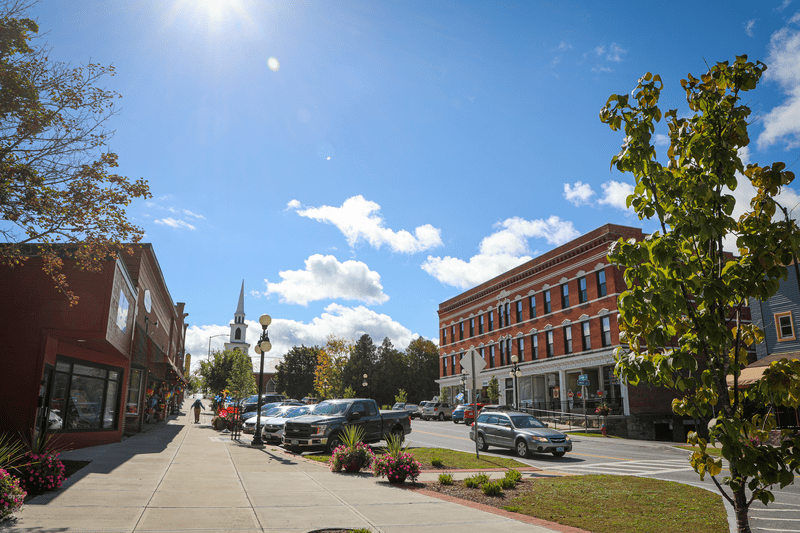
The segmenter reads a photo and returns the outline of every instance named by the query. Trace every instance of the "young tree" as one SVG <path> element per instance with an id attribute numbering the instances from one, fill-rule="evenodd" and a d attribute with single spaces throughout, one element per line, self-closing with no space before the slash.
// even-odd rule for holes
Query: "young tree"
<path id="1" fill-rule="evenodd" d="M 314 388 L 314 380 L 317 363 L 317 357 L 320 351 L 320 347 L 306 347 L 301 345 L 300 347 L 295 346 L 285 355 L 282 362 L 277 365 L 276 380 L 277 389 L 283 392 L 290 398 L 301 398 Z"/>
<path id="2" fill-rule="evenodd" d="M 398 393 L 396 394 L 394 399 L 396 403 L 406 403 L 407 401 L 407 395 L 404 389 L 399 389 Z"/>
<path id="3" fill-rule="evenodd" d="M 345 387 L 343 383 L 342 376 L 343 370 L 348 358 L 352 344 L 350 341 L 332 336 L 329 336 L 325 347 L 318 352 L 317 359 L 317 364 L 315 372 L 314 387 L 318 394 L 324 398 L 336 398 L 343 395 Z"/>
<path id="4" fill-rule="evenodd" d="M 254 374 L 253 363 L 248 355 L 237 349 L 230 351 L 231 363 L 231 369 L 226 383 L 227 387 L 235 398 L 243 398 L 258 392 Z"/>
<path id="5" fill-rule="evenodd" d="M 233 373 L 234 363 L 236 359 L 235 351 L 229 350 L 211 352 L 211 357 L 206 361 L 200 361 L 200 366 L 199 373 L 210 392 L 214 394 L 228 387 L 228 383 L 230 378 Z M 250 370 L 252 374 L 252 363 Z"/>
<path id="6" fill-rule="evenodd" d="M 390 339 L 385 338 L 377 351 L 378 360 L 373 371 L 374 376 L 371 380 L 375 383 L 374 392 L 374 398 L 380 405 L 391 404 L 398 390 L 406 386 L 409 374 L 402 352 L 395 349 Z"/>
<path id="7" fill-rule="evenodd" d="M 665 167 L 657 159 L 653 144 L 654 126 L 663 116 L 657 105 L 662 87 L 661 77 L 645 74 L 631 95 L 611 95 L 599 117 L 614 130 L 624 129 L 626 136 L 622 150 L 612 158 L 612 167 L 633 174 L 637 185 L 627 200 L 641 219 L 655 219 L 661 228 L 641 242 L 618 242 L 608 258 L 623 269 L 628 289 L 618 299 L 620 340 L 629 346 L 618 350 L 616 372 L 630 384 L 644 382 L 671 389 L 676 394 L 672 410 L 679 415 L 692 417 L 708 429 L 709 441 L 691 432 L 689 441 L 700 445 L 690 462 L 702 479 L 707 473 L 735 510 L 739 532 L 749 532 L 748 509 L 754 498 L 766 503 L 772 501 L 771 485 L 787 486 L 800 468 L 800 435 L 784 432 L 785 441 L 776 446 L 761 444 L 775 424 L 769 405 L 797 408 L 800 401 L 800 362 L 774 362 L 756 384 L 743 389 L 737 379 L 748 362 L 746 347 L 763 339 L 763 332 L 744 318 L 749 298 L 764 300 L 775 293 L 800 243 L 800 232 L 792 221 L 776 218 L 776 194 L 795 178 L 781 162 L 765 167 L 741 162 L 740 150 L 748 145 L 747 121 L 751 110 L 740 102 L 742 93 L 755 89 L 766 66 L 740 55 L 733 63 L 716 63 L 699 80 L 690 75 L 682 83 L 693 117 L 680 119 L 676 110 L 666 111 L 670 141 Z M 739 219 L 732 216 L 737 203 L 731 193 L 741 181 L 752 185 L 754 194 Z M 718 481 L 723 464 L 705 452 L 708 444 L 719 443 L 731 474 Z M 734 242 L 739 256 L 724 252 L 724 242 Z"/>
<path id="8" fill-rule="evenodd" d="M 487 395 L 491 403 L 497 403 L 500 395 L 499 390 L 499 383 L 496 376 L 492 376 L 489 382 L 487 389 Z"/>
<path id="9" fill-rule="evenodd" d="M 351 348 L 349 352 L 349 356 L 342 372 L 342 378 L 344 386 L 356 391 L 359 397 L 375 398 L 375 370 L 377 359 L 377 350 L 371 338 L 368 334 L 364 334 L 359 339 Z M 365 381 L 364 375 L 367 375 L 367 387 L 362 386 Z"/>
<path id="10" fill-rule="evenodd" d="M 34 2 L 25 0 L 6 0 L 0 3 L 0 165 L 0 240 L 6 244 L 0 248 L 0 264 L 15 266 L 23 264 L 26 258 L 35 255 L 43 258 L 45 271 L 73 305 L 78 299 L 68 288 L 67 276 L 61 269 L 65 258 L 76 259 L 80 268 L 97 272 L 105 258 L 124 250 L 133 253 L 125 243 L 138 243 L 145 231 L 126 220 L 124 207 L 136 198 L 151 197 L 147 183 L 141 179 L 133 182 L 109 171 L 117 166 L 117 155 L 104 149 L 111 132 L 105 129 L 106 122 L 114 113 L 113 101 L 120 96 L 97 85 L 105 75 L 113 76 L 115 68 L 92 64 L 77 67 L 50 61 L 48 48 L 33 45 L 32 40 L 38 31 L 37 23 L 24 16 Z"/>

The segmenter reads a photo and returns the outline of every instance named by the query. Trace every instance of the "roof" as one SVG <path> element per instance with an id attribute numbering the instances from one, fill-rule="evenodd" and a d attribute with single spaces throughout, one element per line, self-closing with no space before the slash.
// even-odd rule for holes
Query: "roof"
<path id="1" fill-rule="evenodd" d="M 795 351 L 791 352 L 775 353 L 754 362 L 742 370 L 738 380 L 739 387 L 747 387 L 755 383 L 761 379 L 765 370 L 769 367 L 771 363 L 785 359 L 794 360 L 800 359 L 800 352 Z M 729 375 L 727 381 L 728 386 L 733 386 L 733 376 Z"/>

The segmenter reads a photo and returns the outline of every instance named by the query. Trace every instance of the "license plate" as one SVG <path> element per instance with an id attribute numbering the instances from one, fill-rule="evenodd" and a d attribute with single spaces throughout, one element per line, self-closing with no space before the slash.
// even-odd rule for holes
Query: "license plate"
<path id="1" fill-rule="evenodd" d="M 295 439 L 291 439 L 290 442 L 291 445 L 297 445 L 299 441 Z"/>
<path id="2" fill-rule="evenodd" d="M 559 452 L 563 452 L 564 450 L 564 448 L 563 447 L 560 447 L 556 448 L 556 451 Z"/>

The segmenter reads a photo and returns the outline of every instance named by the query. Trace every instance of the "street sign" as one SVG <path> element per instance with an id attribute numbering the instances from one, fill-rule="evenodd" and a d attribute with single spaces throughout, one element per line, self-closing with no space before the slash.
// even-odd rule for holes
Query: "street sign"
<path id="1" fill-rule="evenodd" d="M 476 373 L 481 371 L 485 368 L 486 364 L 485 360 L 479 354 L 476 349 L 472 348 L 461 358 L 460 363 L 461 367 L 470 373 L 474 370 Z"/>

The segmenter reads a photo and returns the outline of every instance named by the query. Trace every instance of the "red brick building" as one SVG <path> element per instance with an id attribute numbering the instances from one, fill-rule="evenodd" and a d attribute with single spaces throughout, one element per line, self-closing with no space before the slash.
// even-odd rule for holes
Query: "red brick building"
<path id="1" fill-rule="evenodd" d="M 641 387 L 628 387 L 613 375 L 614 361 L 613 350 L 619 346 L 616 300 L 626 286 L 621 271 L 609 265 L 606 255 L 611 244 L 619 239 L 643 239 L 645 235 L 637 228 L 607 224 L 440 304 L 438 313 L 440 328 L 440 385 L 460 392 L 462 385 L 460 358 L 471 348 L 476 349 L 486 362 L 486 368 L 479 374 L 477 386 L 482 389 L 481 398 L 487 398 L 486 389 L 492 376 L 497 378 L 500 388 L 500 403 L 546 411 L 584 413 L 582 391 L 586 392 L 586 411 L 592 415 L 602 400 L 612 408 L 611 429 L 619 434 L 654 439 L 684 438 L 683 422 L 675 419 L 671 411 L 671 396 L 668 391 Z M 517 356 L 519 374 L 516 387 L 511 376 L 512 356 Z M 578 385 L 579 375 L 588 375 L 589 385 L 584 388 Z"/>
<path id="2" fill-rule="evenodd" d="M 77 268 L 74 261 L 64 260 L 64 269 L 71 289 L 79 298 L 79 304 L 71 306 L 43 271 L 41 259 L 31 256 L 21 268 L 0 267 L 0 292 L 3 296 L 0 320 L 5 347 L 0 356 L 0 404 L 6 414 L 0 418 L 0 433 L 56 432 L 63 434 L 58 443 L 71 449 L 120 441 L 123 435 L 138 432 L 145 418 L 146 403 L 164 400 L 167 408 L 182 399 L 185 316 L 183 302 L 174 305 L 151 244 L 133 245 L 134 255 L 122 254 L 119 259 L 104 261 L 101 272 L 89 272 Z M 151 398 L 145 395 L 148 389 L 155 391 Z"/>

